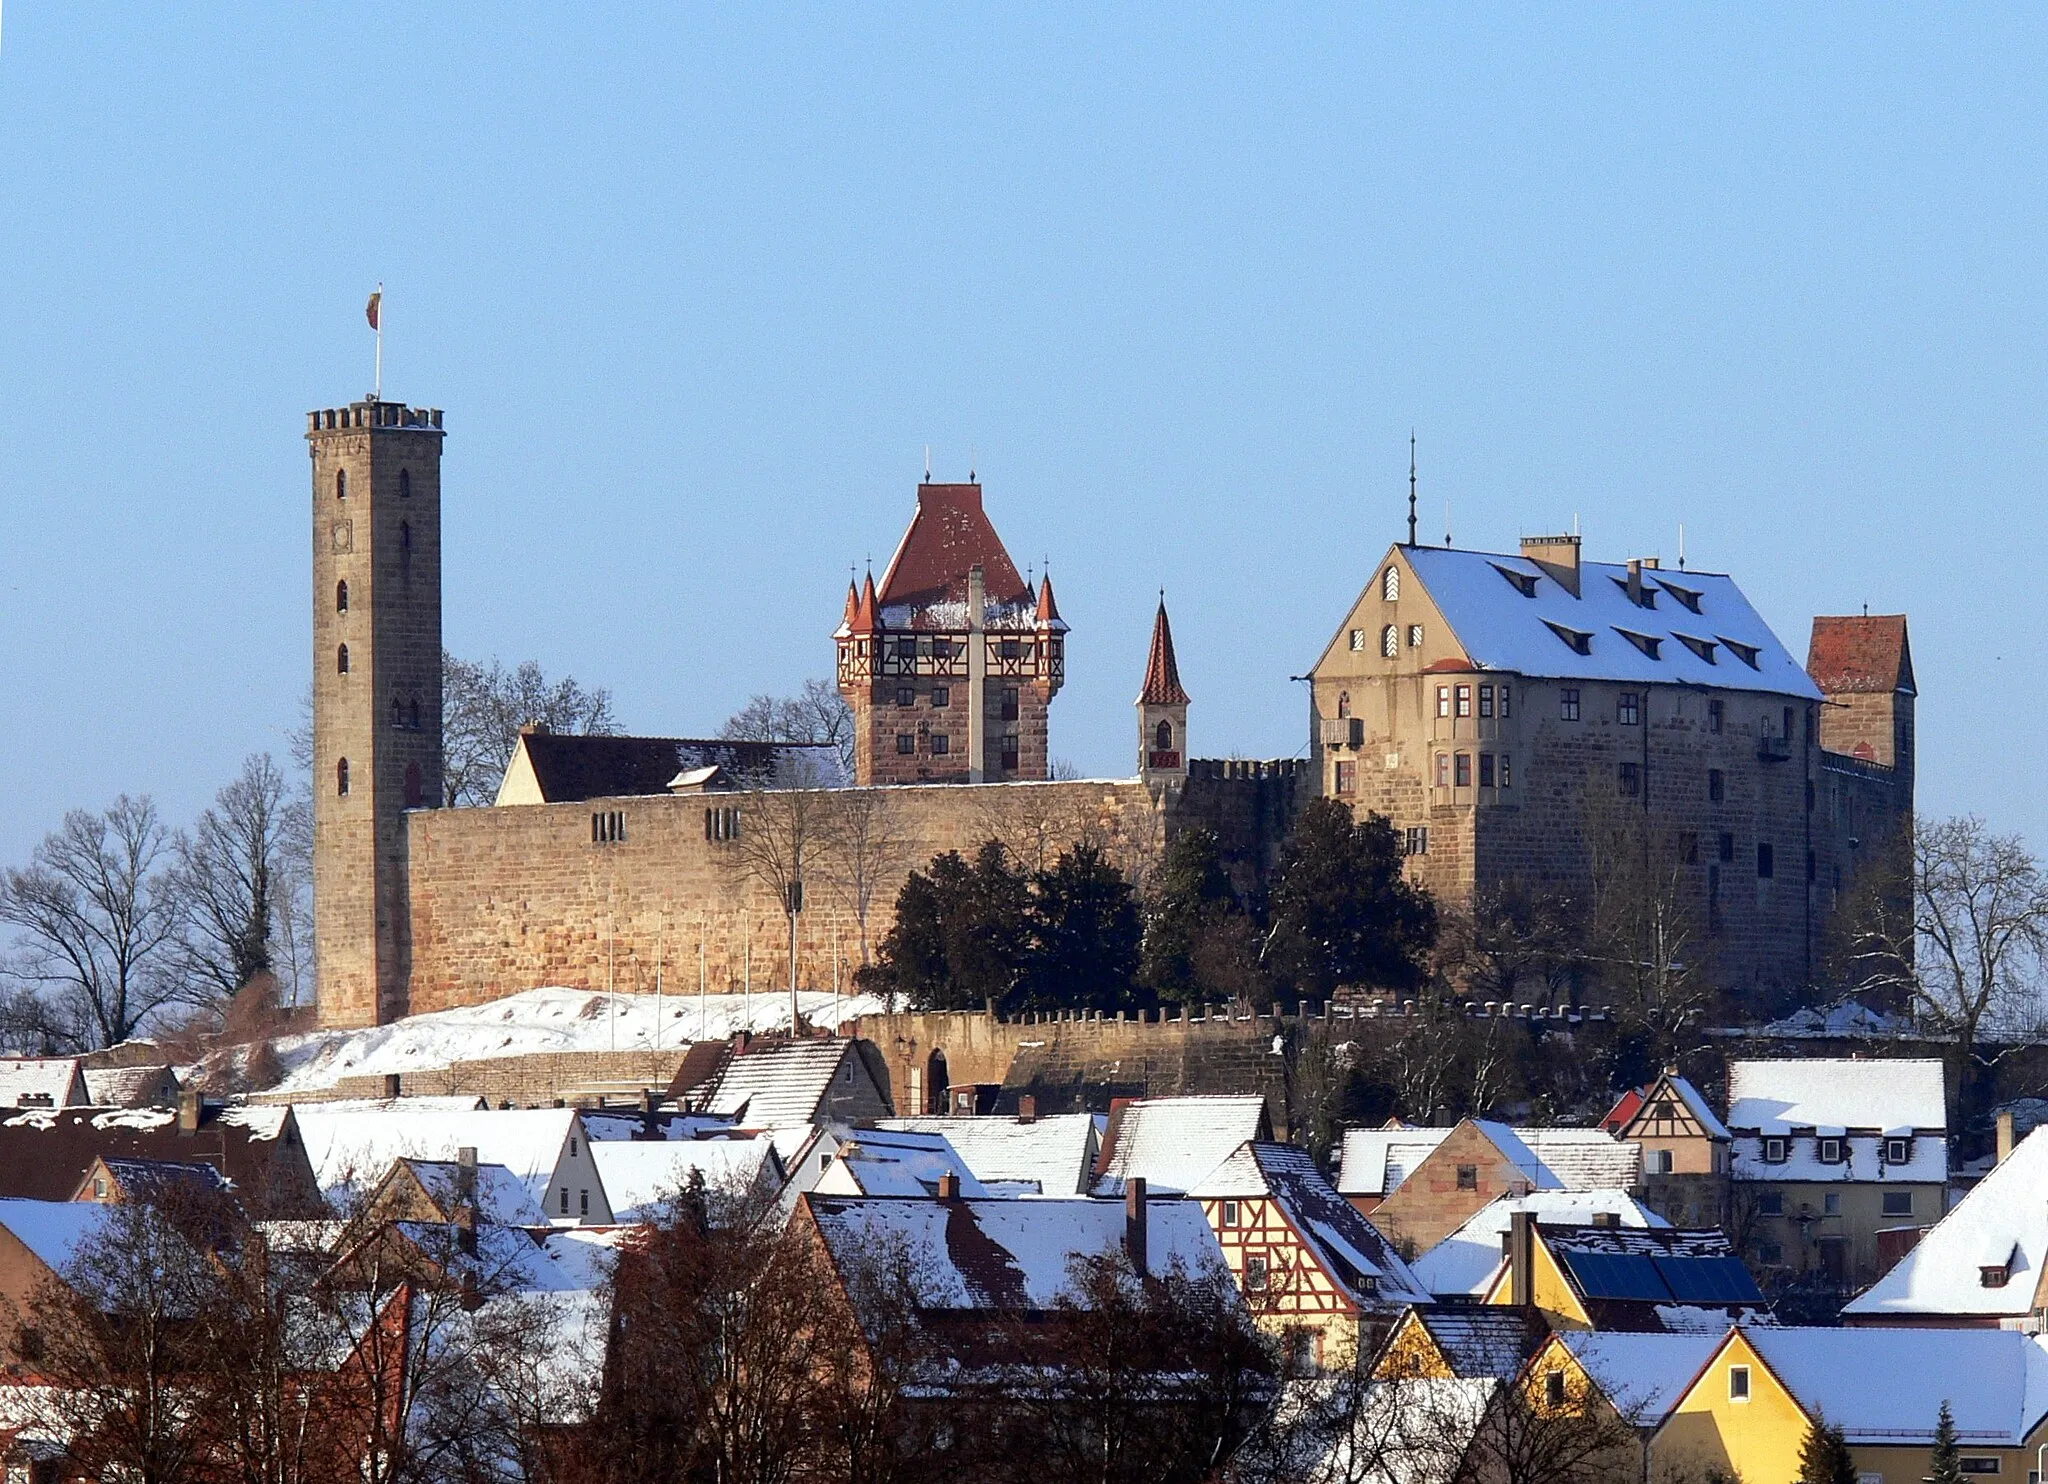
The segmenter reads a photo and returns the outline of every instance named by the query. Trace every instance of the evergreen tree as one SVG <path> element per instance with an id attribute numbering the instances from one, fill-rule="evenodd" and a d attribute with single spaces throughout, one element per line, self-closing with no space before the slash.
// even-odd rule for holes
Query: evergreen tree
<path id="1" fill-rule="evenodd" d="M 1931 1468 L 1927 1484 L 1961 1484 L 1960 1452 L 1950 1404 L 1944 1399 L 1939 1410 L 1931 1458 Z"/>
<path id="2" fill-rule="evenodd" d="M 1857 1484 L 1857 1472 L 1842 1429 L 1829 1423 L 1817 1413 L 1812 1420 L 1802 1446 L 1797 1484 Z"/>
<path id="3" fill-rule="evenodd" d="M 1339 985 L 1354 985 L 1401 990 L 1416 988 L 1424 978 L 1424 960 L 1437 934 L 1437 907 L 1427 891 L 1405 880 L 1398 840 L 1388 820 L 1373 813 L 1355 822 L 1348 807 L 1332 799 L 1316 799 L 1305 806 L 1283 848 L 1273 891 L 1266 957 L 1268 966 L 1304 997 L 1324 998 Z"/>
<path id="4" fill-rule="evenodd" d="M 1141 974 L 1142 983 L 1158 999 L 1172 1003 L 1197 1002 L 1208 998 L 1198 978 L 1197 959 L 1203 938 L 1237 905 L 1221 863 L 1216 835 L 1205 828 L 1186 829 L 1168 845 L 1158 873 L 1156 889 L 1146 909 Z"/>
<path id="5" fill-rule="evenodd" d="M 1023 1002 L 1033 1008 L 1115 1009 L 1129 1005 L 1140 962 L 1142 927 L 1134 890 L 1124 874 L 1104 861 L 1096 848 L 1080 844 L 1035 878 L 1030 917 L 1030 941 Z"/>
<path id="6" fill-rule="evenodd" d="M 1029 945 L 1030 885 L 999 843 L 989 841 L 970 864 L 954 851 L 935 856 L 926 870 L 911 872 L 897 898 L 895 922 L 878 947 L 875 963 L 859 971 L 855 982 L 865 991 L 904 999 L 919 1010 L 977 1009 L 993 998 L 1000 1006 L 1012 999 Z"/>

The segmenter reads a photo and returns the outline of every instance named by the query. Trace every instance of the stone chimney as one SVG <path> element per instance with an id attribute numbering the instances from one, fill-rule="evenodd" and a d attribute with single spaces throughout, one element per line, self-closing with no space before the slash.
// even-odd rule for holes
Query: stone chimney
<path id="1" fill-rule="evenodd" d="M 1627 563 L 1626 592 L 1631 603 L 1639 607 L 1643 605 L 1643 562 L 1638 559 L 1630 559 Z"/>
<path id="2" fill-rule="evenodd" d="M 456 1199 L 465 1204 L 474 1203 L 477 1193 L 478 1155 L 474 1146 L 463 1146 L 458 1149 L 456 1165 Z"/>
<path id="3" fill-rule="evenodd" d="M 1035 1122 L 1037 1115 L 1035 1094 L 1024 1094 L 1019 1097 L 1017 1121 L 1022 1124 L 1030 1124 Z"/>
<path id="4" fill-rule="evenodd" d="M 940 1174 L 937 1184 L 937 1198 L 942 1201 L 957 1201 L 960 1197 L 960 1183 L 957 1174 L 949 1171 Z"/>
<path id="5" fill-rule="evenodd" d="M 1996 1164 L 2003 1164 L 2009 1159 L 2015 1146 L 2015 1126 L 2013 1110 L 2007 1109 L 1998 1112 L 1996 1116 Z"/>
<path id="6" fill-rule="evenodd" d="M 185 1089 L 179 1093 L 177 1115 L 177 1131 L 180 1136 L 191 1136 L 196 1134 L 200 1123 L 202 1106 L 201 1095 L 197 1089 Z"/>
<path id="7" fill-rule="evenodd" d="M 1580 538 L 1575 535 L 1522 537 L 1520 545 L 1521 555 L 1575 597 L 1580 597 Z"/>
<path id="8" fill-rule="evenodd" d="M 1509 1239 L 1510 1291 L 1512 1303 L 1525 1307 L 1533 1304 L 1533 1286 L 1535 1227 L 1535 1213 L 1525 1210 L 1512 1212 Z"/>
<path id="9" fill-rule="evenodd" d="M 1132 1177 L 1126 1180 L 1125 1209 L 1125 1249 L 1134 1271 L 1142 1277 L 1148 1274 L 1148 1241 L 1146 1203 L 1147 1183 L 1144 1177 Z"/>

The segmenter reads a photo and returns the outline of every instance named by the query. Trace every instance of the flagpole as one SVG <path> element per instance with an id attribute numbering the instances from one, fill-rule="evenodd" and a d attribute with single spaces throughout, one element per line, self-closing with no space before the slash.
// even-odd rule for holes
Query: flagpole
<path id="1" fill-rule="evenodd" d="M 377 290 L 378 312 L 376 322 L 376 351 L 374 400 L 381 402 L 382 331 L 382 314 L 381 299 L 383 286 L 380 280 Z"/>

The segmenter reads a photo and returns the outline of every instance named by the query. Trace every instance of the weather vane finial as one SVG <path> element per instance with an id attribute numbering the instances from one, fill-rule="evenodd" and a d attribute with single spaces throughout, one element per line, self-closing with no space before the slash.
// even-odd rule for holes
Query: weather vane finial
<path id="1" fill-rule="evenodd" d="M 1408 545 L 1413 548 L 1417 543 L 1417 480 L 1416 437 L 1414 431 L 1411 427 L 1411 452 L 1410 485 L 1408 520 Z"/>

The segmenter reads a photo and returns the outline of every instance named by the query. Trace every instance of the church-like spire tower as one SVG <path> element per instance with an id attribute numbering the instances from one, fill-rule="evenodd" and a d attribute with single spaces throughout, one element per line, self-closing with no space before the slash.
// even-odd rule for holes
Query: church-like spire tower
<path id="1" fill-rule="evenodd" d="M 1155 789 L 1179 787 L 1187 776 L 1186 729 L 1190 699 L 1180 680 L 1168 615 L 1162 592 L 1155 618 L 1143 687 L 1137 700 L 1140 734 L 1140 779 Z"/>

